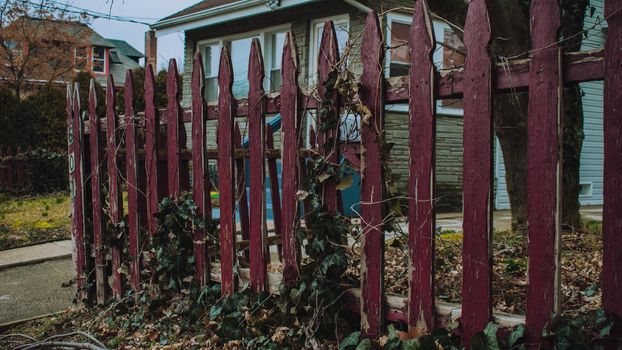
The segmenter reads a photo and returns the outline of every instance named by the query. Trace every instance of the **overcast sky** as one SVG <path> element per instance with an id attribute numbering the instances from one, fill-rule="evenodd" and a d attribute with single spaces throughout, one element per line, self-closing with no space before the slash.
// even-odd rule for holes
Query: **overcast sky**
<path id="1" fill-rule="evenodd" d="M 115 0 L 110 9 L 111 0 L 57 0 L 58 3 L 64 3 L 94 11 L 125 17 L 141 17 L 140 21 L 151 23 L 200 1 L 201 0 Z M 92 21 L 92 28 L 101 35 L 108 38 L 125 40 L 144 54 L 144 33 L 148 30 L 148 26 L 141 24 L 123 22 L 100 18 Z M 183 32 L 158 37 L 158 67 L 166 67 L 169 58 L 176 58 L 180 67 L 183 63 Z"/>

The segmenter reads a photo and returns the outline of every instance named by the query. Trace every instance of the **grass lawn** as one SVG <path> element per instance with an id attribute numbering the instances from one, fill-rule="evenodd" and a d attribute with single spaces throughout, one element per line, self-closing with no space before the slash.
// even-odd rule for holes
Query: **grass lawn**
<path id="1" fill-rule="evenodd" d="M 62 239 L 67 239 L 71 238 L 70 229 L 69 206 L 70 200 L 67 194 L 63 192 L 59 193 L 38 196 L 14 197 L 4 194 L 0 194 L 0 250 L 9 249 L 30 244 Z"/>

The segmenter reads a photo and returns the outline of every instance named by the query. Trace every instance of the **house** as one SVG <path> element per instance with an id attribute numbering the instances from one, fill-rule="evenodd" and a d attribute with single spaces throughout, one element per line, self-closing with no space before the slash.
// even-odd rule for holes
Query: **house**
<path id="1" fill-rule="evenodd" d="M 139 61 L 144 55 L 123 40 L 106 39 L 82 22 L 74 21 L 41 19 L 29 17 L 20 17 L 3 29 L 7 37 L 5 45 L 10 52 L 5 55 L 0 55 L 0 60 L 5 60 L 3 67 L 4 71 L 0 70 L 0 78 L 10 84 L 12 77 L 11 67 L 24 67 L 22 72 L 30 85 L 44 84 L 50 81 L 62 84 L 72 81 L 77 72 L 84 71 L 91 73 L 101 85 L 105 86 L 109 73 L 114 76 L 116 84 L 122 86 L 125 80 L 125 74 L 126 70 L 140 67 Z M 22 65 L 20 60 L 28 59 L 29 65 Z"/>
<path id="2" fill-rule="evenodd" d="M 382 24 L 388 46 L 385 62 L 385 77 L 407 75 L 409 67 L 408 33 L 410 29 L 412 0 L 371 1 L 367 0 L 246 0 L 205 0 L 156 22 L 152 27 L 151 38 L 179 31 L 185 32 L 185 47 L 183 81 L 184 85 L 183 104 L 189 106 L 191 72 L 193 55 L 197 51 L 202 53 L 206 76 L 207 100 L 215 102 L 217 95 L 218 60 L 221 46 L 225 45 L 229 48 L 232 59 L 234 75 L 233 93 L 238 97 L 245 97 L 248 90 L 247 74 L 250 45 L 253 38 L 258 38 L 262 46 L 266 76 L 264 87 L 267 92 L 280 87 L 280 61 L 285 33 L 290 30 L 296 36 L 301 70 L 300 83 L 304 88 L 316 85 L 318 50 L 324 22 L 331 19 L 336 26 L 339 49 L 343 55 L 347 43 L 351 48 L 347 61 L 350 70 L 357 74 L 362 72 L 359 56 L 360 42 L 366 15 L 371 9 L 385 13 Z M 462 100 L 437 100 L 436 198 L 438 211 L 460 211 L 462 206 Z M 396 184 L 400 193 L 406 194 L 409 162 L 408 139 L 408 106 L 403 104 L 387 105 L 385 120 L 387 142 L 393 143 L 389 168 L 398 177 Z M 594 113 L 586 113 L 586 136 L 584 149 L 585 157 L 594 162 L 584 162 L 590 170 L 581 168 L 582 181 L 591 182 L 591 187 L 582 198 L 583 203 L 599 204 L 598 193 L 600 187 L 602 201 L 602 115 L 597 112 L 597 102 L 583 104 L 587 111 L 594 109 Z M 447 23 L 433 15 L 433 23 L 437 45 L 433 55 L 435 65 L 441 70 L 463 65 L 463 44 Z M 501 152 L 497 146 L 496 169 L 496 204 L 498 208 L 507 208 L 508 204 Z M 595 94 L 592 98 L 587 93 L 585 101 L 597 101 L 599 90 L 586 82 L 583 86 Z M 357 124 L 355 120 L 344 114 L 346 124 Z M 307 127 L 313 123 L 310 113 L 307 117 Z M 597 133 L 600 124 L 600 138 L 590 132 Z M 602 12 L 602 0 L 592 0 L 600 4 Z M 602 85 L 599 94 L 602 100 Z"/>

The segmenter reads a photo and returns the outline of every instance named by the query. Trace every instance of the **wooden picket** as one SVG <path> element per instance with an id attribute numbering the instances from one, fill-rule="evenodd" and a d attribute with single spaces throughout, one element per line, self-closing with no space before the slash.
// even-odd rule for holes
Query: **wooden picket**
<path id="1" fill-rule="evenodd" d="M 528 342 L 540 344 L 543 327 L 551 325 L 551 315 L 559 311 L 559 205 L 562 84 L 596 80 L 605 80 L 605 197 L 603 225 L 603 306 L 607 313 L 622 314 L 622 249 L 622 201 L 618 195 L 622 190 L 622 122 L 618 116 L 621 106 L 622 66 L 622 0 L 607 0 L 605 8 L 610 27 L 605 52 L 563 53 L 558 46 L 559 10 L 556 0 L 533 0 L 531 10 L 533 50 L 531 59 L 512 62 L 505 68 L 496 67 L 489 51 L 492 37 L 486 0 L 470 1 L 464 35 L 467 52 L 465 68 L 440 74 L 433 65 L 432 54 L 436 46 L 427 0 L 416 0 L 409 41 L 411 69 L 408 76 L 384 79 L 383 64 L 385 46 L 378 14 L 368 13 L 362 40 L 359 100 L 365 107 L 361 121 L 361 145 L 341 145 L 338 128 L 322 128 L 323 118 L 339 118 L 343 110 L 339 95 L 329 84 L 344 67 L 341 61 L 333 22 L 325 22 L 318 62 L 317 92 L 304 96 L 299 85 L 298 55 L 294 35 L 286 34 L 281 65 L 282 83 L 278 96 L 264 93 L 264 64 L 259 39 L 252 42 L 248 72 L 249 90 L 247 99 L 233 99 L 233 68 L 227 46 L 221 49 L 218 79 L 218 105 L 206 105 L 203 60 L 198 52 L 194 57 L 191 81 L 191 109 L 181 109 L 181 83 L 175 60 L 170 60 L 166 92 L 169 100 L 161 121 L 155 102 L 156 89 L 153 67 L 146 68 L 144 123 L 135 107 L 133 72 L 128 71 L 124 90 L 125 116 L 117 120 L 113 78 L 107 78 L 105 126 L 98 118 L 94 85 L 90 88 L 88 130 L 83 129 L 78 87 L 68 87 L 67 106 L 69 173 L 72 204 L 72 232 L 76 245 L 76 280 L 81 300 L 89 300 L 87 276 L 94 276 L 97 303 L 105 303 L 109 287 L 107 265 L 112 264 L 112 292 L 118 300 L 124 291 L 121 253 L 127 246 L 130 258 L 129 283 L 134 292 L 140 290 L 141 237 L 144 233 L 157 234 L 157 205 L 165 195 L 176 197 L 191 187 L 199 218 L 211 219 L 211 182 L 207 160 L 217 160 L 220 219 L 219 252 L 207 249 L 206 231 L 194 226 L 196 277 L 201 287 L 219 280 L 223 296 L 237 291 L 239 283 L 248 284 L 252 291 L 278 293 L 280 283 L 293 288 L 300 278 L 301 244 L 295 230 L 306 229 L 305 218 L 312 210 L 299 185 L 305 181 L 307 159 L 322 156 L 332 165 L 339 165 L 340 153 L 361 171 L 361 286 L 346 293 L 353 309 L 360 307 L 362 333 L 370 338 L 383 333 L 386 321 L 405 322 L 411 334 L 423 334 L 460 316 L 463 343 L 468 349 L 471 338 L 492 320 L 506 327 L 526 322 Z M 529 86 L 530 97 L 528 123 L 529 271 L 526 318 L 492 313 L 492 271 L 493 120 L 492 103 L 495 94 Z M 464 221 L 462 306 L 455 307 L 435 302 L 434 288 L 435 230 L 435 108 L 438 98 L 464 98 Z M 410 165 L 408 190 L 409 268 L 409 291 L 407 297 L 387 294 L 384 287 L 384 205 L 383 152 L 384 111 L 387 103 L 408 103 Z M 15 174 L 20 188 L 20 160 L 23 156 L 7 148 L 0 170 L 0 186 L 15 191 Z M 323 182 L 322 202 L 331 213 L 344 212 L 334 176 Z M 266 123 L 266 115 L 280 113 L 282 118 L 281 149 L 275 149 L 273 131 Z M 270 245 L 279 245 L 282 275 L 267 272 Z M 266 210 L 266 174 L 270 180 L 274 234 L 268 238 Z M 304 108 L 316 110 L 320 128 L 309 127 L 307 142 L 303 133 Z M 242 135 L 235 117 L 247 117 L 248 149 L 242 143 Z M 127 229 L 123 224 L 122 189 L 126 185 L 128 194 Z M 185 123 L 191 123 L 192 149 L 186 149 Z M 103 176 L 108 175 L 108 208 L 104 208 Z M 216 136 L 207 131 L 207 120 L 217 121 Z M 249 268 L 237 263 L 238 252 L 248 260 Z M 217 149 L 208 149 L 208 141 L 216 137 Z M 93 242 L 85 242 L 85 232 L 93 232 Z M 166 140 L 160 137 L 161 124 L 166 125 Z M 100 137 L 106 129 L 105 155 Z M 278 158 L 283 161 L 279 185 Z M 120 152 L 122 141 L 118 129 L 124 136 L 124 151 Z M 192 161 L 192 186 L 188 183 Z M 86 252 L 93 249 L 95 261 Z"/>
<path id="2" fill-rule="evenodd" d="M 622 195 L 622 142 L 622 120 L 619 115 L 622 110 L 622 99 L 620 95 L 622 84 L 622 53 L 620 49 L 622 45 L 622 0 L 605 0 L 605 14 L 608 24 L 608 35 L 605 50 L 604 95 L 604 198 L 603 215 L 603 265 L 602 276 L 603 308 L 607 313 L 612 314 L 622 315 L 622 234 Z M 614 336 L 622 337 L 622 326 L 618 325 L 611 334 Z"/>
<path id="3" fill-rule="evenodd" d="M 104 237 L 104 227 L 102 201 L 100 189 L 101 187 L 101 171 L 100 173 L 101 162 L 103 158 L 101 145 L 99 137 L 100 131 L 99 118 L 96 111 L 97 107 L 97 99 L 95 85 L 92 79 L 89 89 L 89 117 L 90 139 L 90 155 L 91 171 L 90 175 L 92 208 L 93 242 L 95 254 L 95 273 L 97 304 L 103 304 L 106 300 L 107 296 L 106 275 L 106 269 Z"/>
<path id="4" fill-rule="evenodd" d="M 361 278 L 362 296 L 361 327 L 366 335 L 375 337 L 382 332 L 384 307 L 383 297 L 384 283 L 384 239 L 383 218 L 384 180 L 383 176 L 381 147 L 382 137 L 381 132 L 384 128 L 384 100 L 382 91 L 384 85 L 382 64 L 384 55 L 384 45 L 382 32 L 378 17 L 375 12 L 370 12 L 367 17 L 361 49 L 363 68 L 360 86 L 360 94 L 361 102 L 368 108 L 370 115 L 362 115 L 361 132 L 361 168 L 363 169 L 361 185 L 361 223 L 363 258 L 361 264 Z"/>
<path id="5" fill-rule="evenodd" d="M 115 87 L 113 76 L 111 75 L 107 79 L 106 96 L 106 115 L 107 137 L 106 153 L 109 197 L 109 211 L 111 224 L 114 229 L 110 238 L 112 273 L 113 281 L 112 290 L 116 299 L 120 299 L 123 291 L 121 268 L 121 257 L 123 249 L 122 244 L 119 238 L 126 236 L 120 232 L 123 214 L 123 206 L 121 185 L 120 170 L 117 160 L 117 153 L 118 141 L 117 143 L 118 126 L 116 112 Z"/>
<path id="6" fill-rule="evenodd" d="M 463 217 L 463 253 L 462 315 L 463 341 L 468 345 L 472 336 L 477 332 L 482 330 L 491 319 L 492 291 L 492 261 L 491 246 L 493 195 L 493 168 L 492 63 L 489 48 L 492 37 L 486 0 L 473 0 L 469 5 L 465 26 L 464 42 L 468 52 L 464 69 L 464 114 Z"/>
<path id="7" fill-rule="evenodd" d="M 528 254 L 529 258 L 526 320 L 529 342 L 538 343 L 542 335 L 543 327 L 551 328 L 550 315 L 559 313 L 560 303 L 560 264 L 559 249 L 561 230 L 561 164 L 560 153 L 562 105 L 563 88 L 562 84 L 561 49 L 557 43 L 560 24 L 560 11 L 556 0 L 534 0 L 531 4 L 531 22 L 533 46 L 530 71 L 528 127 L 528 176 L 527 180 L 528 196 Z"/>
<path id="8" fill-rule="evenodd" d="M 409 188 L 409 252 L 412 269 L 409 287 L 409 308 L 408 321 L 409 327 L 425 332 L 431 331 L 434 327 L 434 252 L 435 222 L 434 189 L 435 173 L 434 169 L 435 131 L 434 65 L 431 59 L 435 45 L 433 28 L 426 0 L 421 0 L 416 2 L 410 38 L 411 58 L 409 116 L 410 155 Z"/>
<path id="9" fill-rule="evenodd" d="M 10 146 L 8 146 L 6 150 L 6 169 L 7 173 L 6 186 L 8 192 L 13 192 L 15 191 L 14 184 L 14 163 L 13 154 Z"/>
<path id="10" fill-rule="evenodd" d="M 25 164 L 23 159 L 23 155 L 21 147 L 17 147 L 15 157 L 15 161 L 17 169 L 16 173 L 17 177 L 17 189 L 21 189 L 25 187 Z"/>

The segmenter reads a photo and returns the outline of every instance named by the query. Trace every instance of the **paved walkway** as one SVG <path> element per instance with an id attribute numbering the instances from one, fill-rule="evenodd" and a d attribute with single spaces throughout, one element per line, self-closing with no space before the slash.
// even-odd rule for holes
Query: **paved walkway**
<path id="1" fill-rule="evenodd" d="M 0 270 L 22 265 L 35 263 L 54 259 L 69 258 L 72 254 L 72 247 L 71 240 L 60 241 L 47 243 L 0 251 Z"/>

